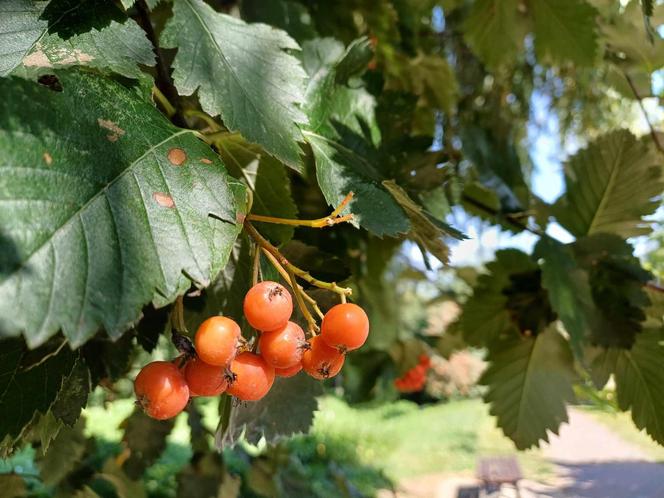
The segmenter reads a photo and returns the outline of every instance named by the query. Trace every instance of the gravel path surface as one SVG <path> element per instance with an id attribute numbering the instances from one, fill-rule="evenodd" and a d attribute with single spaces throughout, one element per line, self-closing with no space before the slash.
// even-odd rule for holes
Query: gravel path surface
<path id="1" fill-rule="evenodd" d="M 575 410 L 570 410 L 570 422 L 562 427 L 559 436 L 554 436 L 544 450 L 544 455 L 557 465 L 560 481 L 555 483 L 557 490 L 553 496 L 563 498 L 664 498 L 664 465 L 655 462 L 643 451 L 620 438 L 590 416 Z"/>
<path id="2" fill-rule="evenodd" d="M 562 427 L 558 436 L 552 436 L 549 444 L 543 448 L 545 457 L 555 464 L 558 476 L 547 485 L 525 480 L 520 483 L 521 498 L 664 498 L 664 464 L 654 462 L 648 455 L 639 448 L 625 441 L 592 417 L 572 408 L 569 414 L 569 423 Z M 456 498 L 460 488 L 477 486 L 477 481 L 470 475 L 456 475 L 433 474 L 411 479 L 401 483 L 396 498 Z M 389 492 L 381 492 L 378 498 L 392 498 L 396 496 Z M 504 497 L 515 497 L 514 490 L 505 489 Z"/>

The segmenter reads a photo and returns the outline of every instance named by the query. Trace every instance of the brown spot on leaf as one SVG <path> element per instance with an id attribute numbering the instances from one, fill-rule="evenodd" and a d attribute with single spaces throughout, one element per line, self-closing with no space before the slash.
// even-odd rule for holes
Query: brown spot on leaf
<path id="1" fill-rule="evenodd" d="M 212 161 L 210 159 L 206 158 L 202 158 L 201 157 L 200 162 L 207 165 L 212 164 Z"/>
<path id="2" fill-rule="evenodd" d="M 49 152 L 44 152 L 43 155 L 43 159 L 47 166 L 49 166 L 51 165 L 53 160 L 52 157 Z"/>
<path id="3" fill-rule="evenodd" d="M 86 64 L 94 60 L 93 56 L 84 52 L 80 49 L 60 48 L 50 50 L 48 56 L 43 50 L 41 46 L 37 43 L 36 50 L 25 57 L 22 62 L 25 67 L 35 67 L 50 68 L 56 65 Z"/>
<path id="4" fill-rule="evenodd" d="M 22 62 L 25 67 L 40 67 L 49 68 L 53 67 L 49 59 L 45 53 L 37 45 L 37 50 L 31 53 L 24 58 Z"/>
<path id="5" fill-rule="evenodd" d="M 173 198 L 169 195 L 165 194 L 166 193 L 155 192 L 153 195 L 154 200 L 162 207 L 173 208 L 175 205 Z"/>
<path id="6" fill-rule="evenodd" d="M 180 148 L 173 148 L 168 151 L 167 156 L 170 163 L 176 166 L 180 166 L 185 162 L 187 158 L 186 154 L 184 150 Z"/>
<path id="7" fill-rule="evenodd" d="M 121 137 L 125 134 L 125 130 L 119 127 L 115 122 L 108 120 L 103 119 L 98 117 L 98 123 L 100 127 L 105 129 L 111 132 L 105 137 L 111 142 L 115 142 Z"/>

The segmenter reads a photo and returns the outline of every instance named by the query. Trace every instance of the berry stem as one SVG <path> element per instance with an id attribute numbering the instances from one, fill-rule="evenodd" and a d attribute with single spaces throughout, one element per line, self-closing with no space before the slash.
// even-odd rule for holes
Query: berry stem
<path id="1" fill-rule="evenodd" d="M 309 332 L 313 336 L 320 330 L 315 320 L 306 305 L 302 296 L 303 293 L 300 286 L 297 282 L 295 274 L 290 270 L 287 269 L 289 280 L 295 296 L 296 301 L 301 312 L 307 323 Z"/>
<path id="2" fill-rule="evenodd" d="M 350 192 L 335 209 L 329 216 L 322 218 L 311 220 L 288 219 L 254 214 L 248 214 L 246 219 L 252 221 L 295 226 L 301 226 L 315 228 L 323 228 L 353 220 L 353 214 L 349 214 L 341 216 L 340 214 L 353 197 L 353 192 Z"/>
<path id="3" fill-rule="evenodd" d="M 223 132 L 223 128 L 212 118 L 207 114 L 201 111 L 194 109 L 190 109 L 183 112 L 186 117 L 195 117 L 200 119 L 206 123 L 213 133 Z"/>
<path id="4" fill-rule="evenodd" d="M 290 282 L 290 277 L 288 273 L 272 254 L 264 248 L 261 249 L 266 257 L 279 273 L 286 282 Z M 301 285 L 297 284 L 303 298 L 313 309 L 316 314 L 322 319 L 324 315 L 320 309 L 316 300 L 306 293 Z"/>
<path id="5" fill-rule="evenodd" d="M 285 268 L 287 272 L 292 273 L 312 285 L 319 288 L 329 290 L 337 294 L 349 296 L 352 294 L 352 289 L 341 287 L 333 282 L 325 282 L 317 279 L 312 276 L 306 271 L 299 268 L 292 264 L 281 254 L 279 250 L 263 237 L 255 228 L 247 218 L 244 223 L 244 227 L 247 232 L 262 249 L 272 254 L 277 261 Z"/>
<path id="6" fill-rule="evenodd" d="M 254 246 L 253 260 L 252 275 L 252 286 L 257 285 L 259 279 L 260 259 L 260 249 L 257 243 Z"/>
<path id="7" fill-rule="evenodd" d="M 171 314 L 171 321 L 173 328 L 180 333 L 189 334 L 184 320 L 183 296 L 178 296 Z"/>
<path id="8" fill-rule="evenodd" d="M 171 103 L 166 96 L 162 93 L 160 89 L 155 85 L 152 90 L 153 96 L 158 102 L 161 106 L 169 119 L 173 117 L 177 112 L 176 108 Z"/>

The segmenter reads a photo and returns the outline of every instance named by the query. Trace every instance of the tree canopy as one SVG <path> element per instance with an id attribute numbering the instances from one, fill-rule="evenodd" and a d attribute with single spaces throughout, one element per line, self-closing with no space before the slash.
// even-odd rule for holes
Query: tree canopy
<path id="1" fill-rule="evenodd" d="M 0 3 L 0 292 L 0 438 L 5 453 L 29 440 L 83 451 L 78 418 L 93 388 L 127 378 L 133 360 L 175 329 L 193 331 L 209 315 L 242 316 L 242 300 L 251 283 L 254 260 L 265 278 L 282 278 L 255 247 L 244 223 L 251 215 L 322 220 L 352 192 L 352 222 L 321 229 L 269 224 L 256 218 L 252 226 L 289 261 L 315 279 L 347 286 L 369 315 L 372 330 L 366 347 L 351 358 L 342 382 L 349 399 L 386 396 L 385 381 L 414 365 L 422 349 L 485 348 L 489 365 L 482 378 L 486 401 L 501 428 L 520 450 L 540 444 L 567 419 L 566 407 L 580 390 L 601 389 L 613 376 L 618 406 L 655 440 L 664 445 L 663 301 L 656 256 L 644 265 L 634 254 L 633 237 L 650 236 L 664 184 L 664 139 L 647 111 L 662 95 L 660 68 L 664 67 L 663 6 L 651 0 L 284 0 L 121 0 L 6 0 Z M 530 232 L 537 240 L 531 255 L 519 249 L 500 250 L 479 274 L 450 266 L 448 270 L 465 289 L 440 291 L 461 304 L 461 315 L 439 338 L 419 333 L 398 293 L 402 279 L 430 278 L 434 271 L 394 269 L 405 245 L 419 248 L 427 268 L 448 264 L 451 241 L 465 239 L 464 226 L 455 226 L 453 212 L 464 212 L 512 234 Z M 224 396 L 216 442 L 221 446 L 242 437 L 273 440 L 308 428 L 320 386 L 300 377 L 251 406 L 235 406 Z M 564 192 L 551 203 L 533 191 L 532 130 L 538 129 L 538 105 L 558 123 L 554 133 L 564 160 Z M 141 444 L 145 462 L 126 461 L 123 469 L 105 469 L 108 482 L 128 479 L 159 455 L 169 428 L 135 413 L 124 427 L 128 447 Z M 306 280 L 302 287 L 325 310 L 335 296 Z M 639 118 L 650 127 L 641 137 L 631 125 Z M 562 227 L 570 238 L 559 240 L 550 226 Z M 51 478 L 57 483 L 67 469 L 58 469 Z M 193 436 L 197 417 L 190 413 Z"/>

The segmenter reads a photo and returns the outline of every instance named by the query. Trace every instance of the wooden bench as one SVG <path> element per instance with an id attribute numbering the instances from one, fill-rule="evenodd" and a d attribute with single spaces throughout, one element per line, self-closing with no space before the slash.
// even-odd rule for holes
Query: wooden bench
<path id="1" fill-rule="evenodd" d="M 523 477 L 519 464 L 515 457 L 511 456 L 503 456 L 501 457 L 485 457 L 478 460 L 477 470 L 476 474 L 478 479 L 482 481 L 483 487 L 485 491 L 490 493 L 498 491 L 503 484 L 508 484 L 514 487 L 518 498 L 520 495 L 518 483 Z"/>

